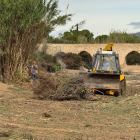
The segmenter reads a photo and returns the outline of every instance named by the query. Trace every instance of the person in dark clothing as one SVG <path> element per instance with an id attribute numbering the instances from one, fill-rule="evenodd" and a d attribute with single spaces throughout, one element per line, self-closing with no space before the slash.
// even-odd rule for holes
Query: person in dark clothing
<path id="1" fill-rule="evenodd" d="M 34 61 L 32 66 L 26 66 L 30 69 L 31 69 L 32 76 L 33 82 L 36 82 L 38 73 L 38 67 L 35 61 Z"/>

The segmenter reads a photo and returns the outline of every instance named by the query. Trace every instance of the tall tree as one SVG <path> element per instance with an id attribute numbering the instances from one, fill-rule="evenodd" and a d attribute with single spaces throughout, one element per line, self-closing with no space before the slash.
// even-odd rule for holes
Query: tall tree
<path id="1" fill-rule="evenodd" d="M 1 60 L 0 64 L 1 74 L 3 77 L 5 81 L 14 80 L 12 79 L 16 80 L 20 78 L 22 79 L 26 72 L 26 67 L 25 67 L 28 63 L 29 59 L 33 56 L 34 53 L 37 48 L 36 45 L 41 41 L 44 36 L 44 32 L 46 36 L 57 26 L 60 25 L 65 25 L 67 20 L 68 21 L 72 19 L 71 18 L 72 14 L 64 15 L 60 15 L 61 10 L 58 10 L 58 1 L 56 0 L 49 0 L 47 3 L 47 0 L 0 0 L 0 48 L 4 53 L 0 54 Z"/>
<path id="2" fill-rule="evenodd" d="M 62 34 L 61 39 L 71 41 L 69 42 L 82 43 L 92 43 L 93 41 L 93 35 L 94 37 L 93 33 L 92 33 L 88 30 L 76 31 L 78 30 L 69 30 L 71 31 L 67 31 Z"/>

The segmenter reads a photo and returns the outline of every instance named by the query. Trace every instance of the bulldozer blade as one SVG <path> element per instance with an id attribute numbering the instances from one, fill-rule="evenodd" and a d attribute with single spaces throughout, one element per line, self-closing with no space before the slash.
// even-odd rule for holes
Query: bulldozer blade
<path id="1" fill-rule="evenodd" d="M 120 88 L 120 74 L 108 73 L 94 73 L 91 72 L 87 73 L 81 73 L 85 78 L 84 77 L 85 81 L 84 84 L 86 85 L 84 86 L 90 89 L 102 89 L 100 90 L 109 89 L 113 89 L 115 90 Z"/>

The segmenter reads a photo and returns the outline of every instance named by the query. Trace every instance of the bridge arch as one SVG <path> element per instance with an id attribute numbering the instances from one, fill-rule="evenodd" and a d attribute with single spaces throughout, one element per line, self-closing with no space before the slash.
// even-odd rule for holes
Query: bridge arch
<path id="1" fill-rule="evenodd" d="M 92 61 L 92 57 L 89 52 L 85 51 L 82 51 L 78 53 L 81 57 L 83 62 L 84 61 L 89 67 L 91 65 Z"/>
<path id="2" fill-rule="evenodd" d="M 140 64 L 140 55 L 138 51 L 132 51 L 130 52 L 126 55 L 125 60 L 127 65 L 133 65 Z"/>

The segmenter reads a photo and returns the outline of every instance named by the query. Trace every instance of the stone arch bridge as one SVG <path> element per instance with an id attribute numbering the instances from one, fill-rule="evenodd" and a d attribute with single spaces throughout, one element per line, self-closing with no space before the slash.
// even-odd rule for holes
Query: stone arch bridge
<path id="1" fill-rule="evenodd" d="M 86 51 L 91 54 L 91 56 L 97 51 L 95 50 L 99 50 L 100 48 L 104 49 L 105 48 L 107 44 L 47 44 L 47 53 L 53 55 L 54 55 L 59 52 L 63 52 L 68 53 L 70 52 L 74 53 L 78 53 L 77 54 L 81 52 L 82 51 Z M 133 51 L 136 51 L 140 53 L 140 44 L 114 44 L 114 51 L 117 51 L 119 53 L 120 65 L 126 65 L 126 61 L 125 59 L 127 55 L 128 54 Z M 43 44 L 40 44 L 40 50 L 43 46 Z"/>

